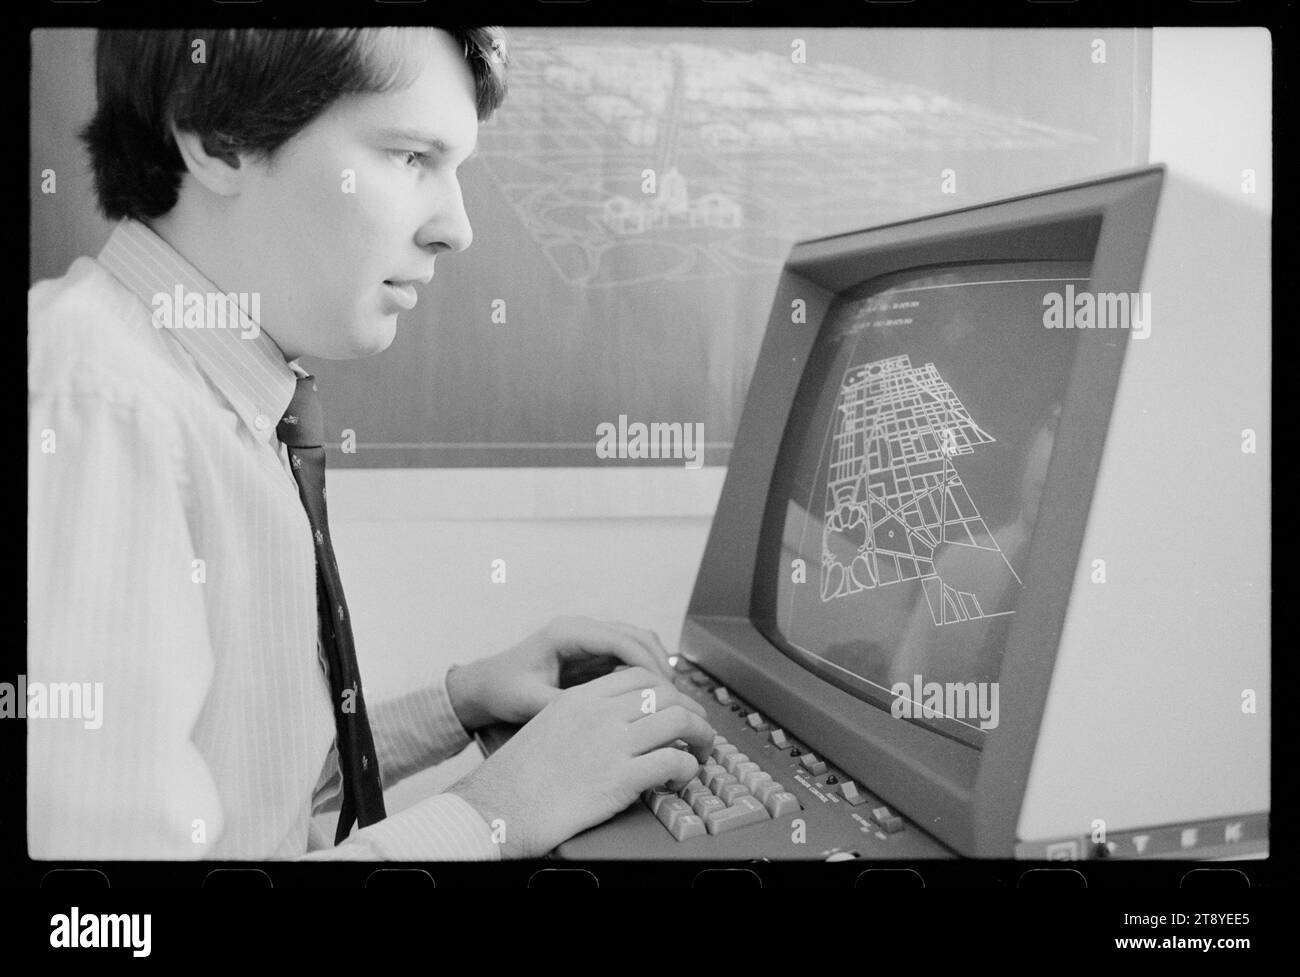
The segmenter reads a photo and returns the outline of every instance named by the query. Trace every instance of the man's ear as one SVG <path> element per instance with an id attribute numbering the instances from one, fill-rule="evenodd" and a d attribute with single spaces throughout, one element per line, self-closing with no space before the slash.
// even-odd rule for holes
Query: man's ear
<path id="1" fill-rule="evenodd" d="M 213 193 L 222 196 L 233 196 L 238 194 L 247 175 L 247 168 L 242 166 L 240 158 L 235 152 L 217 150 L 211 140 L 206 145 L 203 137 L 196 133 L 181 131 L 173 123 L 171 127 L 173 137 L 188 171 L 200 184 Z"/>

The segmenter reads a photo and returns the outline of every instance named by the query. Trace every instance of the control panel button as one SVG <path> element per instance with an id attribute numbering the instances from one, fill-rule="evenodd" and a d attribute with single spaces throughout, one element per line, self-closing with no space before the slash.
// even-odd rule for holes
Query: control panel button
<path id="1" fill-rule="evenodd" d="M 732 698 L 728 690 L 724 686 L 720 686 L 714 689 L 714 697 L 717 702 L 723 705 L 728 705 L 732 703 Z"/>
<path id="2" fill-rule="evenodd" d="M 783 730 L 779 728 L 772 730 L 770 734 L 770 741 L 775 747 L 786 750 L 789 746 L 789 742 Z"/>
<path id="3" fill-rule="evenodd" d="M 800 763 L 811 775 L 817 776 L 826 772 L 827 768 L 825 762 L 821 760 L 811 753 L 805 753 L 799 757 Z"/>
<path id="4" fill-rule="evenodd" d="M 760 731 L 768 729 L 768 725 L 762 716 L 756 712 L 751 712 L 746 717 L 746 722 L 751 729 L 756 731 Z"/>
<path id="5" fill-rule="evenodd" d="M 858 789 L 854 781 L 847 780 L 841 783 L 839 790 L 841 795 L 845 801 L 854 806 L 860 805 L 866 802 L 866 798 Z"/>
<path id="6" fill-rule="evenodd" d="M 887 806 L 882 805 L 871 808 L 871 819 L 878 824 L 882 823 L 886 819 L 893 816 L 893 812 Z"/>
<path id="7" fill-rule="evenodd" d="M 903 830 L 904 824 L 902 819 L 896 815 L 884 819 L 879 823 L 883 830 L 890 834 L 896 833 Z"/>

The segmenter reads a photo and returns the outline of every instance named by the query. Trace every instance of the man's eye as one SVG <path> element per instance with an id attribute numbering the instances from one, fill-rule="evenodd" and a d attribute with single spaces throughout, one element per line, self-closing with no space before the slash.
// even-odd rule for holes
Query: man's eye
<path id="1" fill-rule="evenodd" d="M 410 150 L 396 150 L 395 155 L 402 161 L 404 166 L 409 167 L 417 165 L 422 166 L 427 162 L 429 158 L 428 154 L 422 152 Z"/>

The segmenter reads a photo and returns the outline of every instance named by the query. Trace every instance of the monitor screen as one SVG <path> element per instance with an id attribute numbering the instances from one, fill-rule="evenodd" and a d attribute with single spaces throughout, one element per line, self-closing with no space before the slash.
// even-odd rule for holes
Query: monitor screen
<path id="1" fill-rule="evenodd" d="M 1086 262 L 1022 261 L 923 268 L 868 281 L 838 295 L 828 309 L 799 386 L 777 460 L 757 571 L 774 606 L 755 608 L 755 617 L 785 654 L 864 702 L 978 748 L 996 726 L 1002 653 L 1025 583 L 1026 564 L 1077 344 L 1075 329 L 1045 328 L 1045 310 L 1073 309 L 1073 293 L 1086 291 L 1091 270 Z"/>

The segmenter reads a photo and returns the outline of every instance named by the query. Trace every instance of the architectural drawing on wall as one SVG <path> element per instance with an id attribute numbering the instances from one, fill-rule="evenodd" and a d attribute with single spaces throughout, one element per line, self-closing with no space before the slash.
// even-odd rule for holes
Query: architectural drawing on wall
<path id="1" fill-rule="evenodd" d="M 836 403 L 828 465 L 822 551 L 821 595 L 823 602 L 909 581 L 920 581 L 935 626 L 1009 613 L 995 606 L 997 598 L 980 600 L 980 580 L 1000 592 L 1008 572 L 1020 582 L 979 512 L 952 461 L 996 440 L 979 426 L 932 363 L 914 368 L 906 354 L 856 366 L 846 371 Z M 943 546 L 964 547 L 962 577 L 957 586 L 944 581 Z"/>
<path id="2" fill-rule="evenodd" d="M 638 200 L 617 194 L 604 202 L 603 215 L 605 227 L 617 235 L 638 234 L 657 229 L 710 227 L 724 229 L 741 227 L 743 212 L 739 204 L 725 194 L 713 192 L 691 197 L 686 178 L 677 167 L 677 151 L 685 98 L 685 69 L 680 50 L 670 49 L 673 60 L 672 92 L 662 119 L 662 127 L 648 119 L 656 135 L 662 130 L 663 135 L 658 140 L 658 165 L 654 172 L 654 193 L 643 193 Z"/>
<path id="3" fill-rule="evenodd" d="M 562 39 L 524 34 L 512 38 L 511 96 L 480 136 L 480 152 L 490 176 L 548 261 L 565 282 L 591 287 L 613 287 L 647 281 L 698 280 L 779 269 L 793 241 L 838 230 L 848 214 L 856 227 L 937 207 L 940 162 L 962 154 L 1065 149 L 1096 141 L 1093 137 L 997 113 L 912 85 L 882 79 L 852 66 L 822 60 L 796 65 L 780 53 L 704 44 Z M 654 169 L 654 193 L 643 192 L 646 169 Z"/>

